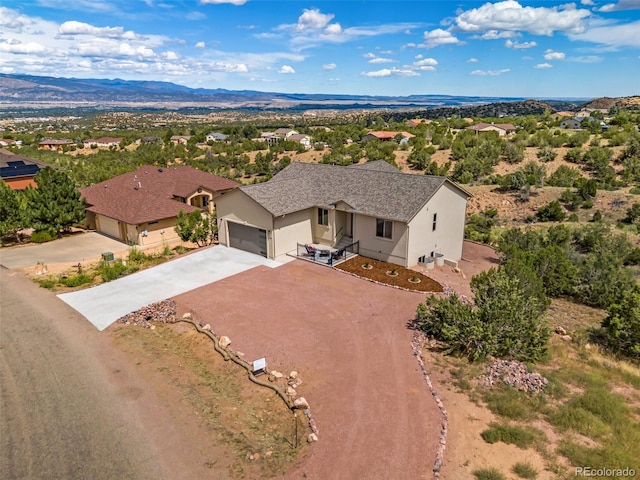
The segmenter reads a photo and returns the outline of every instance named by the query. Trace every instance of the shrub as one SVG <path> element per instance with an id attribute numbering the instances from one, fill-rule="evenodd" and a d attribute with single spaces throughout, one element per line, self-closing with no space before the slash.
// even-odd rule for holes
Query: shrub
<path id="1" fill-rule="evenodd" d="M 135 247 L 132 247 L 129 251 L 127 259 L 131 262 L 141 263 L 151 258 L 150 256 L 146 254 L 142 251 Z"/>
<path id="2" fill-rule="evenodd" d="M 514 464 L 511 470 L 515 474 L 520 478 L 533 480 L 533 479 L 537 478 L 538 474 L 537 470 L 529 463 L 525 463 L 519 462 Z"/>
<path id="3" fill-rule="evenodd" d="M 61 284 L 67 287 L 76 287 L 82 285 L 87 284 L 92 282 L 94 277 L 90 275 L 83 273 L 79 274 L 61 278 L 60 281 Z"/>
<path id="4" fill-rule="evenodd" d="M 561 205 L 558 201 L 553 201 L 548 204 L 540 208 L 537 213 L 538 219 L 543 222 L 552 221 L 561 221 L 565 219 L 566 215 Z"/>
<path id="5" fill-rule="evenodd" d="M 35 231 L 31 236 L 31 241 L 34 243 L 43 243 L 51 241 L 55 239 L 55 236 L 48 230 L 42 230 L 38 231 Z"/>
<path id="6" fill-rule="evenodd" d="M 132 273 L 138 270 L 138 266 L 129 266 L 125 265 L 122 261 L 116 261 L 112 263 L 103 262 L 100 266 L 99 270 L 101 277 L 104 282 L 108 282 L 116 279 L 126 274 Z"/>
<path id="7" fill-rule="evenodd" d="M 482 431 L 481 436 L 485 442 L 492 444 L 500 441 L 507 444 L 513 444 L 520 448 L 525 449 L 534 445 L 544 438 L 544 434 L 540 431 L 532 427 L 523 427 L 492 423 L 489 429 Z"/>
<path id="8" fill-rule="evenodd" d="M 478 480 L 506 480 L 505 476 L 496 468 L 486 468 L 482 469 L 478 469 L 473 472 L 474 477 Z"/>
<path id="9" fill-rule="evenodd" d="M 57 283 L 55 279 L 51 277 L 46 277 L 48 278 L 41 278 L 36 280 L 40 287 L 48 289 L 53 289 Z"/>

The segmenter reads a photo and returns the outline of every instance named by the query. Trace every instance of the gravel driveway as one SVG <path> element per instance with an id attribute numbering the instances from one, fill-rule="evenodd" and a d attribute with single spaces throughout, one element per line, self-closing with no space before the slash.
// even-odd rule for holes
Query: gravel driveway
<path id="1" fill-rule="evenodd" d="M 406 325 L 415 315 L 417 305 L 425 299 L 425 295 L 378 285 L 329 268 L 297 260 L 275 269 L 256 268 L 176 297 L 179 316 L 189 310 L 198 321 L 210 324 L 217 334 L 230 336 L 234 350 L 243 352 L 247 361 L 266 356 L 268 368 L 286 373 L 296 369 L 304 383 L 297 389 L 309 402 L 319 430 L 319 442 L 313 445 L 309 457 L 283 478 L 292 479 L 430 479 L 439 435 L 440 415 L 411 351 L 411 332 Z"/>

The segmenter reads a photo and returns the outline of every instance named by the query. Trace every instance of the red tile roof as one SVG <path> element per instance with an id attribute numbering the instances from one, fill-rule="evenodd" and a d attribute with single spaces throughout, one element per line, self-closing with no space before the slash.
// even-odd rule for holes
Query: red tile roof
<path id="1" fill-rule="evenodd" d="M 81 191 L 90 206 L 87 210 L 134 225 L 174 217 L 182 210 L 188 213 L 197 209 L 173 198 L 177 197 L 186 198 L 201 188 L 213 192 L 219 192 L 229 190 L 238 186 L 236 182 L 186 166 L 163 168 L 145 165 L 132 172 L 118 176 L 86 188 Z"/>

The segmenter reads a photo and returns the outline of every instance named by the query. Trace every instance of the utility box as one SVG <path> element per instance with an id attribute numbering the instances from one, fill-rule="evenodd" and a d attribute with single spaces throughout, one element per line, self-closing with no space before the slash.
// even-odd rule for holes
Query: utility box
<path id="1" fill-rule="evenodd" d="M 102 254 L 102 258 L 103 262 L 107 262 L 109 263 L 114 261 L 114 256 L 113 252 L 105 252 L 103 253 Z"/>

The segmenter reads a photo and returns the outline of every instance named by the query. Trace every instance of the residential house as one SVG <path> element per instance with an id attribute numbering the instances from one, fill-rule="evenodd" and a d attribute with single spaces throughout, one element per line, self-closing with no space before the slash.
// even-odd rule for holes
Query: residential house
<path id="1" fill-rule="evenodd" d="M 31 158 L 15 154 L 5 149 L 0 149 L 0 176 L 5 183 L 13 190 L 22 190 L 29 186 L 36 188 L 38 187 L 34 180 L 35 175 L 42 169 L 49 165 Z"/>
<path id="2" fill-rule="evenodd" d="M 358 242 L 360 255 L 406 266 L 414 266 L 423 256 L 440 256 L 455 261 L 461 259 L 467 201 L 471 194 L 444 177 L 402 173 L 383 160 L 346 167 L 331 165 L 293 162 L 267 182 L 243 186 L 222 194 L 216 201 L 220 243 L 262 255 L 269 258 L 278 258 L 297 251 L 298 245 L 314 243 L 332 247 Z"/>
<path id="3" fill-rule="evenodd" d="M 236 182 L 186 166 L 163 168 L 145 165 L 132 172 L 121 175 L 85 188 L 81 192 L 87 203 L 87 223 L 88 227 L 129 244 L 147 245 L 176 240 L 178 236 L 174 229 L 180 211 L 187 213 L 200 210 L 212 213 L 214 200 L 222 193 L 238 187 Z"/>
<path id="4" fill-rule="evenodd" d="M 577 130 L 582 128 L 581 124 L 584 118 L 583 118 L 573 117 L 575 118 L 571 118 L 563 120 L 560 124 L 560 128 L 562 129 L 566 129 Z"/>
<path id="5" fill-rule="evenodd" d="M 293 134 L 288 137 L 287 140 L 293 142 L 299 143 L 305 147 L 308 150 L 312 148 L 311 141 L 311 137 L 305 134 Z"/>
<path id="6" fill-rule="evenodd" d="M 262 142 L 266 142 L 270 146 L 277 143 L 281 140 L 281 137 L 275 134 L 275 132 L 263 132 L 259 138 L 254 139 L 254 140 Z"/>
<path id="7" fill-rule="evenodd" d="M 416 127 L 422 124 L 426 124 L 430 123 L 430 120 L 426 119 L 409 119 L 405 121 L 405 125 L 412 127 Z"/>
<path id="8" fill-rule="evenodd" d="M 494 131 L 498 132 L 498 136 L 506 136 L 511 134 L 516 131 L 516 127 L 511 124 L 479 123 L 465 128 L 472 131 L 473 131 L 477 134 L 480 132 L 487 132 Z"/>
<path id="9" fill-rule="evenodd" d="M 187 145 L 187 144 L 191 137 L 191 135 L 175 135 L 170 137 L 170 141 L 176 145 L 180 144 Z"/>
<path id="10" fill-rule="evenodd" d="M 401 137 L 399 144 L 402 145 L 408 143 L 409 139 L 416 136 L 408 132 L 380 131 L 371 131 L 362 137 L 362 141 L 368 141 L 376 139 L 382 141 L 394 141 L 399 134 L 402 138 Z"/>
<path id="11" fill-rule="evenodd" d="M 604 121 L 595 118 L 590 116 L 586 117 L 576 117 L 568 119 L 563 120 L 560 124 L 560 129 L 568 129 L 577 130 L 582 129 L 582 122 L 585 121 L 592 122 L 596 122 L 604 129 L 608 128 Z"/>
<path id="12" fill-rule="evenodd" d="M 103 137 L 96 139 L 90 138 L 83 141 L 84 146 L 90 146 L 94 145 L 97 147 L 107 148 L 112 147 L 117 147 L 122 143 L 122 138 L 108 137 Z"/>
<path id="13" fill-rule="evenodd" d="M 295 130 L 288 128 L 278 128 L 273 133 L 279 137 L 285 139 L 289 139 L 290 136 L 298 134 L 299 133 Z"/>
<path id="14" fill-rule="evenodd" d="M 145 136 L 135 141 L 138 144 L 162 144 L 163 142 L 162 138 L 158 136 Z"/>
<path id="15" fill-rule="evenodd" d="M 66 147 L 74 145 L 73 141 L 66 139 L 54 139 L 48 138 L 40 141 L 38 145 L 38 149 L 46 150 L 50 150 L 61 151 Z"/>
<path id="16" fill-rule="evenodd" d="M 219 132 L 213 132 L 207 135 L 206 134 L 205 141 L 208 142 L 210 141 L 215 142 L 223 142 L 227 140 L 229 136 Z"/>

